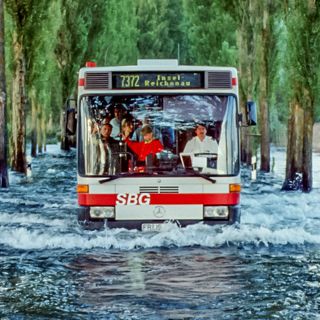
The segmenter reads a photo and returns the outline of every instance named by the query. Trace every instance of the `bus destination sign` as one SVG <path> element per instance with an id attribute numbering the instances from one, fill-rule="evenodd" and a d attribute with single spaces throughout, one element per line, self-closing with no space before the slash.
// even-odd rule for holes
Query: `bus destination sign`
<path id="1" fill-rule="evenodd" d="M 204 88 L 204 76 L 203 72 L 126 72 L 122 73 L 118 72 L 112 72 L 112 79 L 113 89 L 187 89 Z"/>

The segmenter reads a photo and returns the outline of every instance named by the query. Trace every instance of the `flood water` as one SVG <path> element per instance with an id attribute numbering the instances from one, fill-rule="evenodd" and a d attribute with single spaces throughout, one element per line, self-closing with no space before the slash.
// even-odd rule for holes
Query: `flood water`
<path id="1" fill-rule="evenodd" d="M 174 226 L 163 233 L 155 234 L 119 229 L 99 231 L 84 231 L 77 225 L 76 212 L 77 202 L 75 190 L 76 182 L 75 153 L 62 153 L 57 146 L 49 146 L 48 153 L 33 160 L 33 180 L 27 180 L 10 172 L 11 185 L 8 190 L 0 190 L 0 319 L 192 319 L 320 319 L 320 154 L 314 154 L 314 190 L 308 194 L 298 192 L 286 193 L 280 191 L 283 180 L 285 154 L 283 149 L 273 149 L 272 155 L 275 159 L 274 173 L 259 176 L 256 182 L 250 181 L 248 171 L 243 171 L 242 220 L 240 226 L 221 226 L 213 227 L 197 225 L 181 229 Z"/>

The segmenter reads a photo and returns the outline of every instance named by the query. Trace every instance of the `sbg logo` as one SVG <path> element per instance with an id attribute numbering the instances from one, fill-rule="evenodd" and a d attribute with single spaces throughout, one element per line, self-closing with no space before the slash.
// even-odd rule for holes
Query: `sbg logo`
<path id="1" fill-rule="evenodd" d="M 116 205 L 149 205 L 150 203 L 150 194 L 143 193 L 139 194 L 129 194 L 126 193 L 122 194 L 118 194 L 117 196 Z"/>

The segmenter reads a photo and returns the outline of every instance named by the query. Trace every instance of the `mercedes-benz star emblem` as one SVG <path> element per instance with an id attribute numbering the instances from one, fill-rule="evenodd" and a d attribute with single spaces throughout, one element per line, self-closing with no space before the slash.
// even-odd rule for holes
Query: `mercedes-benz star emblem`
<path id="1" fill-rule="evenodd" d="M 156 206 L 153 211 L 155 217 L 160 218 L 162 218 L 164 215 L 166 211 L 164 207 L 162 206 Z"/>

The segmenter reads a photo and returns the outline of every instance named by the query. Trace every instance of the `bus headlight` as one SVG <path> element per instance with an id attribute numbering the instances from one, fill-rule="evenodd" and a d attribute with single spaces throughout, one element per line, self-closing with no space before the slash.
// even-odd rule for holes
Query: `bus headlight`
<path id="1" fill-rule="evenodd" d="M 204 209 L 204 216 L 205 218 L 220 219 L 224 219 L 228 218 L 229 212 L 228 207 L 226 206 L 205 206 Z"/>
<path id="2" fill-rule="evenodd" d="M 114 218 L 115 216 L 115 211 L 114 207 L 91 207 L 90 210 L 90 217 L 93 218 L 97 219 Z"/>

